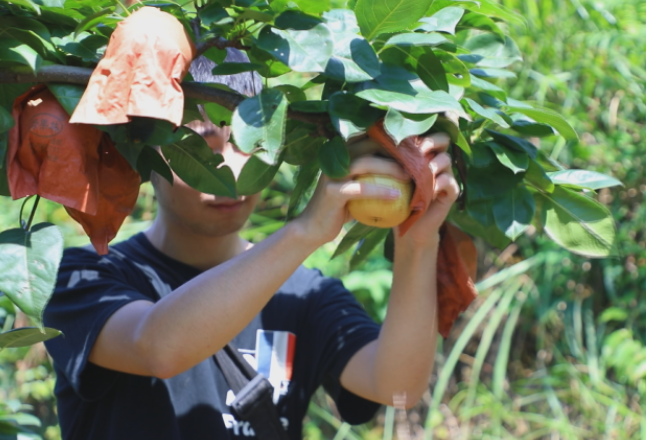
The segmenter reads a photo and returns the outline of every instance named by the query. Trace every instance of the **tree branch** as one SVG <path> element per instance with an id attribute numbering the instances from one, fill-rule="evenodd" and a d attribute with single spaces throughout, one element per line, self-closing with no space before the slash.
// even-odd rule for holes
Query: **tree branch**
<path id="1" fill-rule="evenodd" d="M 93 71 L 92 68 L 56 65 L 50 65 L 41 67 L 35 76 L 27 67 L 23 68 L 0 69 L 0 83 L 41 83 L 54 82 L 86 85 Z M 215 103 L 232 111 L 246 98 L 242 95 L 209 86 L 205 84 L 192 82 L 183 82 L 182 87 L 186 97 Z M 314 124 L 323 127 L 330 122 L 329 114 L 323 112 L 319 113 L 311 113 L 288 110 L 288 118 Z"/>

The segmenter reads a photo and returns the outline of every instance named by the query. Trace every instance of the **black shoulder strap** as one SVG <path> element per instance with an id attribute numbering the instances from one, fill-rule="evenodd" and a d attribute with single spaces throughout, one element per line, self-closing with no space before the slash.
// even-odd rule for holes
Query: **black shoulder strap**
<path id="1" fill-rule="evenodd" d="M 249 422 L 259 440 L 288 440 L 287 434 L 280 421 L 277 409 L 272 400 L 273 388 L 268 379 L 261 374 L 257 374 L 240 354 L 234 344 L 230 343 L 215 354 L 215 359 L 224 375 L 227 382 L 236 396 L 230 406 L 237 417 L 242 420 Z"/>

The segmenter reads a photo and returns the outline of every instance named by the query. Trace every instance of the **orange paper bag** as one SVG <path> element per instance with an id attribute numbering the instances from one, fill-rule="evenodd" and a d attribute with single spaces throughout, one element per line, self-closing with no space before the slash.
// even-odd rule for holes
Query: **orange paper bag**
<path id="1" fill-rule="evenodd" d="M 173 16 L 153 7 L 142 7 L 120 23 L 112 34 L 104 56 L 95 69 L 79 104 L 72 115 L 70 123 L 109 125 L 129 122 L 132 116 L 146 117 L 166 120 L 177 126 L 181 125 L 183 113 L 184 99 L 181 82 L 188 71 L 191 62 L 195 55 L 195 47 L 181 23 Z"/>
<path id="2" fill-rule="evenodd" d="M 440 229 L 441 240 L 437 263 L 438 328 L 441 335 L 446 338 L 459 314 L 464 311 L 475 298 L 477 294 L 473 280 L 476 275 L 477 253 L 474 245 L 469 237 L 457 228 L 445 222 Z M 412 211 L 410 215 L 399 227 L 400 235 L 404 234 L 423 214 L 428 208 L 433 199 L 434 176 L 428 165 L 434 156 L 421 150 L 421 138 L 414 136 L 405 139 L 397 146 L 384 129 L 381 121 L 368 129 L 368 136 L 384 148 L 411 176 L 415 184 L 415 188 L 410 204 Z"/>
<path id="3" fill-rule="evenodd" d="M 99 254 L 107 254 L 109 242 L 113 238 L 126 217 L 132 210 L 136 201 L 140 180 L 139 176 L 114 147 L 108 135 L 89 125 L 69 124 L 69 116 L 50 91 L 43 85 L 37 85 L 16 99 L 12 111 L 16 123 L 9 133 L 7 162 L 9 187 L 13 200 L 35 194 L 62 204 L 74 219 L 82 225 Z"/>

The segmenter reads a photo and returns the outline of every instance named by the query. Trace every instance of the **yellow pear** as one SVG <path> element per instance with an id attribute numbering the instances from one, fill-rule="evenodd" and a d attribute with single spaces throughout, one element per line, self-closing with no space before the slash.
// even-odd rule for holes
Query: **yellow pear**
<path id="1" fill-rule="evenodd" d="M 400 180 L 388 175 L 378 174 L 365 174 L 357 176 L 354 180 L 357 181 L 400 190 L 401 194 L 398 198 L 393 200 L 377 199 L 359 199 L 348 201 L 348 209 L 353 218 L 365 225 L 383 228 L 391 228 L 400 224 L 407 219 L 411 211 L 409 206 L 412 194 L 412 185 L 411 181 Z"/>

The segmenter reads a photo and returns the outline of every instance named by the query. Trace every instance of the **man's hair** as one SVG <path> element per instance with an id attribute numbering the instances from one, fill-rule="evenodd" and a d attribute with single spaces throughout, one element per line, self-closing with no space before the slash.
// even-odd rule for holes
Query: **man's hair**
<path id="1" fill-rule="evenodd" d="M 262 89 L 262 82 L 259 75 L 255 72 L 247 72 L 231 75 L 214 75 L 210 72 L 217 64 L 204 56 L 198 56 L 192 63 L 189 70 L 194 80 L 194 81 L 208 83 L 219 83 L 224 84 L 236 91 L 247 96 L 253 96 L 259 93 Z M 249 59 L 245 53 L 235 48 L 227 48 L 227 55 L 224 62 L 249 62 Z"/>

